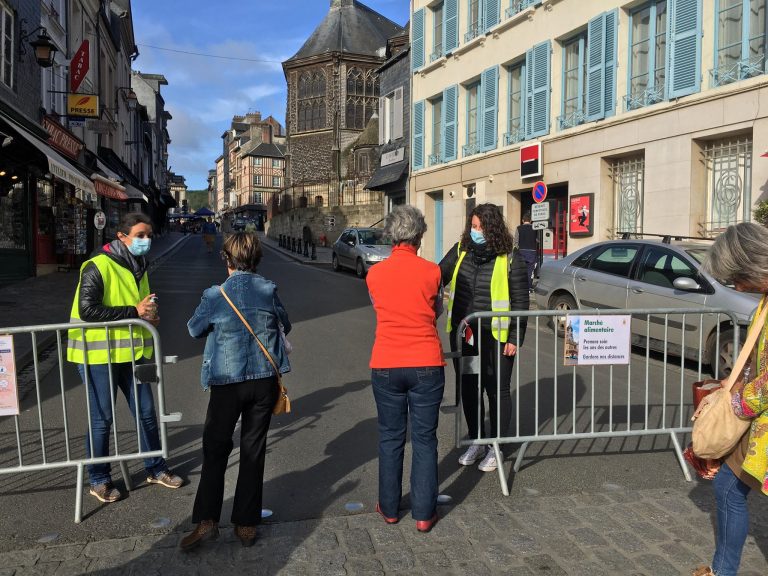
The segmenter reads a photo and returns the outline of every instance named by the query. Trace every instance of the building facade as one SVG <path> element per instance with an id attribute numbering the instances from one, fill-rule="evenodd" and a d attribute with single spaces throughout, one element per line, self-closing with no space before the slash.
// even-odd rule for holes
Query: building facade
<path id="1" fill-rule="evenodd" d="M 379 96 L 379 82 L 376 69 L 384 62 L 387 38 L 403 31 L 401 27 L 356 0 L 330 0 L 330 11 L 297 53 L 283 64 L 288 94 L 286 117 L 291 184 L 302 184 L 335 178 L 339 181 L 346 176 L 346 163 L 342 161 L 342 151 L 348 148 L 363 131 L 378 108 Z"/>
<path id="2" fill-rule="evenodd" d="M 425 256 L 436 260 L 458 238 L 474 203 L 491 202 L 501 206 L 512 229 L 533 203 L 532 188 L 536 181 L 547 183 L 550 218 L 544 237 L 544 250 L 561 254 L 624 232 L 711 237 L 730 224 L 751 220 L 754 204 L 765 196 L 768 162 L 760 156 L 768 147 L 768 106 L 768 79 L 765 75 L 766 0 L 658 0 L 625 2 L 614 0 L 514 0 L 507 8 L 492 0 L 431 2 L 414 0 L 411 24 L 413 90 L 410 201 L 426 212 L 431 232 L 422 244 Z"/>

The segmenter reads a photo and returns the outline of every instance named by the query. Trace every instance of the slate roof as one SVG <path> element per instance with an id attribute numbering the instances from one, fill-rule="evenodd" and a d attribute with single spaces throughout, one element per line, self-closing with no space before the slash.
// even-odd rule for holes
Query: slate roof
<path id="1" fill-rule="evenodd" d="M 262 143 L 245 155 L 246 156 L 262 157 L 283 158 L 285 153 L 280 149 L 283 148 L 275 144 L 266 143 Z"/>
<path id="2" fill-rule="evenodd" d="M 387 39 L 404 31 L 402 27 L 356 0 L 332 0 L 330 11 L 297 53 L 285 62 L 290 62 L 306 58 L 335 52 L 364 55 L 376 55 L 378 50 L 386 46 Z"/>

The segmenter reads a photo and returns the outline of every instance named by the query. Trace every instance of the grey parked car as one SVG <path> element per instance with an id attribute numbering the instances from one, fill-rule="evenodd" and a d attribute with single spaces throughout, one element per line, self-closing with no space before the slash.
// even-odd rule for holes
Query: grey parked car
<path id="1" fill-rule="evenodd" d="M 667 241 L 629 239 L 600 242 L 581 249 L 559 260 L 548 260 L 543 263 L 535 290 L 536 303 L 540 309 L 563 310 L 599 308 L 629 309 L 686 308 L 709 308 L 733 311 L 739 325 L 745 328 L 758 304 L 759 295 L 739 292 L 723 284 L 700 268 L 710 244 L 699 242 L 683 242 L 673 244 Z M 685 358 L 696 359 L 702 354 L 702 362 L 711 366 L 713 373 L 716 358 L 719 374 L 715 377 L 723 377 L 729 373 L 732 365 L 734 328 L 728 318 L 704 315 L 702 323 L 704 349 L 699 350 L 699 316 L 686 317 L 685 335 Z M 651 318 L 650 327 L 643 317 L 632 320 L 632 344 L 644 347 L 648 331 L 651 349 L 664 350 L 664 317 Z M 676 316 L 667 323 L 668 353 L 680 355 L 682 344 L 681 316 Z M 558 333 L 562 334 L 564 317 L 558 317 Z M 745 330 L 740 333 L 742 343 Z"/>
<path id="2" fill-rule="evenodd" d="M 343 231 L 332 247 L 332 263 L 333 269 L 338 271 L 342 268 L 354 269 L 358 277 L 364 277 L 371 266 L 389 257 L 392 248 L 390 239 L 384 233 L 382 229 L 372 228 L 350 228 Z"/>

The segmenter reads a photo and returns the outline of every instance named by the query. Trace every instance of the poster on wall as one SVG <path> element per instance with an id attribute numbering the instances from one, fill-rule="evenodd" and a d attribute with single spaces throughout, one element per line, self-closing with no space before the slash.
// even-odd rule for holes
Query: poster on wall
<path id="1" fill-rule="evenodd" d="M 0 416 L 4 416 L 19 415 L 19 405 L 16 381 L 16 373 L 13 340 L 13 336 L 9 335 L 0 335 Z"/>
<path id="2" fill-rule="evenodd" d="M 573 195 L 570 197 L 569 222 L 569 235 L 572 237 L 587 237 L 593 235 L 593 213 L 594 193 Z"/>

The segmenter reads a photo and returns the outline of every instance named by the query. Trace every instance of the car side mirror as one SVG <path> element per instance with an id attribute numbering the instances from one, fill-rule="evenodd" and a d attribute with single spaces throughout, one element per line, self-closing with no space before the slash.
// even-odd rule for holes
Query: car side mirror
<path id="1" fill-rule="evenodd" d="M 673 281 L 673 285 L 675 289 L 685 291 L 693 291 L 700 290 L 701 288 L 700 284 L 693 279 L 688 277 L 678 277 Z"/>
<path id="2" fill-rule="evenodd" d="M 348 240 L 347 243 L 350 246 L 354 247 L 356 243 L 354 240 Z"/>

